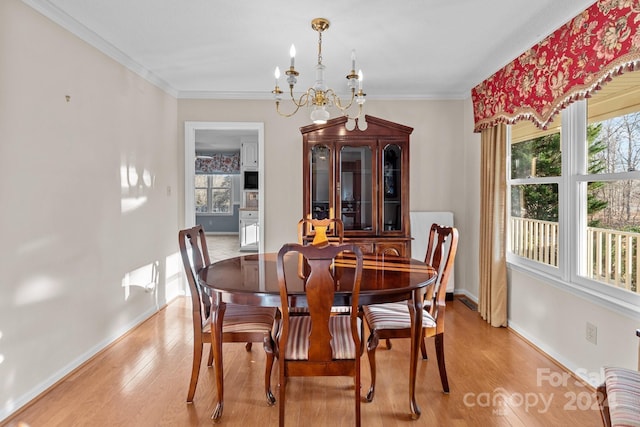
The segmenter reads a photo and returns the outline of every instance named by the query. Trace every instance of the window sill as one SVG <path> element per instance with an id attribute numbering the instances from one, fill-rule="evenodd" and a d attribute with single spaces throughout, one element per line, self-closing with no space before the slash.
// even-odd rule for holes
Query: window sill
<path id="1" fill-rule="evenodd" d="M 200 213 L 196 212 L 196 216 L 200 216 L 217 217 L 230 217 L 234 215 L 233 213 L 208 213 L 210 212 L 204 213 Z"/>

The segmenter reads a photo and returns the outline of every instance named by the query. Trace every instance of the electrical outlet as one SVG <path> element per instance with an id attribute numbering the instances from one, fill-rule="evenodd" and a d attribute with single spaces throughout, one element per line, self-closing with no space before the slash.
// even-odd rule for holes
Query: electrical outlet
<path id="1" fill-rule="evenodd" d="M 592 343 L 597 345 L 597 326 L 588 322 L 586 324 L 586 340 Z"/>

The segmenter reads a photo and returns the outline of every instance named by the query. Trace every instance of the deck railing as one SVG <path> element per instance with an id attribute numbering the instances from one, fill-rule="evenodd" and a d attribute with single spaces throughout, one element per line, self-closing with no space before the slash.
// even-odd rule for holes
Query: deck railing
<path id="1" fill-rule="evenodd" d="M 587 227 L 587 275 L 591 279 L 634 292 L 638 292 L 638 271 L 640 271 L 640 258 L 638 254 L 640 233 L 629 232 L 607 229 Z M 510 251 L 514 254 L 549 265 L 558 267 L 558 223 L 524 218 L 511 217 Z"/>
<path id="2" fill-rule="evenodd" d="M 515 254 L 539 262 L 557 267 L 558 259 L 558 223 L 554 222 L 515 217 L 511 217 L 511 235 L 510 250 Z"/>

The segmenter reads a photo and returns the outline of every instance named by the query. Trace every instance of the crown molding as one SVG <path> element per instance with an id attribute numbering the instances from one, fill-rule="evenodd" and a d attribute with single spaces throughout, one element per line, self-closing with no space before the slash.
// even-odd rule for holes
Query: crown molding
<path id="1" fill-rule="evenodd" d="M 177 96 L 178 99 L 198 99 L 221 100 L 266 100 L 273 101 L 273 94 L 267 91 L 261 92 L 239 92 L 217 91 L 178 91 Z M 462 92 L 460 93 L 455 93 L 408 95 L 368 95 L 366 100 L 383 101 L 419 101 L 430 100 L 434 101 L 441 100 L 464 100 L 470 98 L 470 92 Z"/>
<path id="2" fill-rule="evenodd" d="M 21 0 L 26 4 L 49 19 L 65 29 L 136 74 L 173 97 L 178 97 L 178 91 L 173 88 L 168 83 L 157 76 L 110 43 L 88 28 L 64 12 L 47 0 Z"/>

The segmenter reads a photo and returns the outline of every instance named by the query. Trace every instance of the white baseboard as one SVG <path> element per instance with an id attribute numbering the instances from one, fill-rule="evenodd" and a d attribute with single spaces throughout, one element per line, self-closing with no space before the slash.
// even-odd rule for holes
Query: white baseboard
<path id="1" fill-rule="evenodd" d="M 163 306 L 157 309 L 154 306 L 138 316 L 128 324 L 115 331 L 109 336 L 73 360 L 65 366 L 54 373 L 27 392 L 13 400 L 11 407 L 4 407 L 0 408 L 0 424 L 7 418 L 59 382 L 67 376 L 79 368 L 95 356 L 125 334 L 139 325 L 157 312 Z"/>

